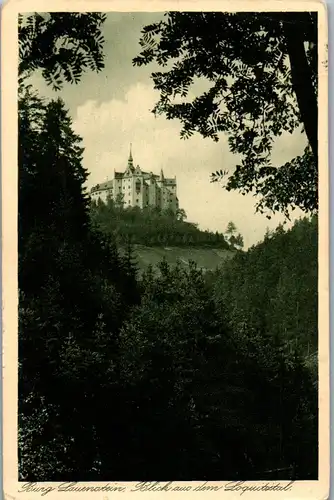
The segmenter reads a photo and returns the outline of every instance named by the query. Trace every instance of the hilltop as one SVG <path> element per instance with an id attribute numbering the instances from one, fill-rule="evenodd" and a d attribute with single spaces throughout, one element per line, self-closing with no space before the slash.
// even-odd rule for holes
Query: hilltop
<path id="1" fill-rule="evenodd" d="M 162 210 L 155 207 L 147 207 L 143 209 L 136 207 L 126 207 L 121 203 L 117 203 L 110 198 L 106 203 L 99 200 L 97 203 L 93 201 L 91 205 L 91 216 L 92 220 L 102 232 L 112 236 L 114 241 L 121 247 L 132 245 L 139 245 L 139 256 L 146 255 L 142 247 L 156 248 L 151 252 L 153 260 L 156 253 L 166 255 L 167 260 L 175 261 L 175 251 L 168 248 L 188 248 L 185 254 L 181 250 L 177 251 L 181 261 L 191 258 L 192 253 L 203 262 L 203 267 L 211 268 L 207 257 L 201 258 L 208 253 L 217 263 L 221 260 L 220 251 L 230 251 L 242 246 L 242 235 L 235 235 L 236 229 L 233 223 L 229 224 L 226 235 L 222 233 L 199 229 L 197 224 L 186 221 L 187 216 L 184 210 L 180 209 L 175 212 L 168 210 Z M 201 250 L 198 252 L 190 252 L 196 248 Z M 219 252 L 212 252 L 214 248 Z"/>

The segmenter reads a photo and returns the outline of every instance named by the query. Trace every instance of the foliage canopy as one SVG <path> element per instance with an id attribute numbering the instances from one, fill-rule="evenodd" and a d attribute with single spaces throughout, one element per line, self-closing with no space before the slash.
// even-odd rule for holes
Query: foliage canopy
<path id="1" fill-rule="evenodd" d="M 104 67 L 104 58 L 103 49 L 104 39 L 102 31 L 102 26 L 106 18 L 106 14 L 96 13 L 62 13 L 53 12 L 49 13 L 35 13 L 24 16 L 19 14 L 19 78 L 21 82 L 38 69 L 42 71 L 42 75 L 48 85 L 52 86 L 53 90 L 61 90 L 64 81 L 71 83 L 79 83 L 84 71 L 88 70 L 100 72 Z"/>
<path id="2" fill-rule="evenodd" d="M 168 119 L 179 119 L 183 126 L 180 137 L 188 139 L 195 131 L 218 142 L 220 132 L 227 133 L 230 151 L 238 155 L 241 160 L 226 180 L 226 190 L 236 189 L 244 193 L 252 192 L 260 197 L 257 210 L 283 211 L 288 214 L 289 209 L 298 207 L 307 212 L 317 211 L 317 14 L 308 12 L 298 13 L 269 13 L 167 12 L 164 20 L 144 27 L 140 43 L 143 51 L 132 61 L 137 66 L 155 63 L 166 70 L 152 72 L 154 87 L 160 91 L 160 98 L 154 109 L 154 113 L 165 114 Z M 271 163 L 271 155 L 274 139 L 285 132 L 294 133 L 301 125 L 304 129 L 309 143 L 302 155 L 278 167 Z M 210 83 L 211 88 L 192 100 L 188 98 L 191 86 L 199 79 Z M 220 180 L 228 173 L 221 170 L 213 174 L 212 181 Z"/>

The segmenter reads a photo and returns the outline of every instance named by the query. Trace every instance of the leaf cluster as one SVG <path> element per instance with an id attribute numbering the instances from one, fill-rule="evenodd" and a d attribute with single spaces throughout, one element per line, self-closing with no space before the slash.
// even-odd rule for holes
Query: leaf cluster
<path id="1" fill-rule="evenodd" d="M 47 84 L 56 90 L 60 90 L 65 82 L 78 83 L 84 71 L 89 70 L 99 72 L 104 68 L 104 57 L 103 52 L 104 39 L 102 31 L 102 26 L 106 18 L 106 14 L 98 13 L 35 13 L 19 17 L 19 80 L 22 81 L 36 70 L 40 70 Z"/>

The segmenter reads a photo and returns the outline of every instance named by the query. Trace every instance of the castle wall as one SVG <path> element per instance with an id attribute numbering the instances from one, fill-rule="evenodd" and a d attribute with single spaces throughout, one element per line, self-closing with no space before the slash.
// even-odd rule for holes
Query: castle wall
<path id="1" fill-rule="evenodd" d="M 132 197 L 133 189 L 133 180 L 132 176 L 124 176 L 122 180 L 122 193 L 124 197 L 124 205 L 125 207 L 132 206 L 133 201 Z"/>
<path id="2" fill-rule="evenodd" d="M 133 181 L 132 200 L 132 206 L 136 206 L 137 207 L 142 208 L 144 207 L 145 199 L 145 194 L 146 194 L 144 186 L 144 180 L 142 175 L 138 174 L 133 177 Z"/>
<path id="3" fill-rule="evenodd" d="M 151 180 L 148 187 L 148 202 L 150 206 L 157 206 L 157 188 L 156 183 L 152 180 Z"/>

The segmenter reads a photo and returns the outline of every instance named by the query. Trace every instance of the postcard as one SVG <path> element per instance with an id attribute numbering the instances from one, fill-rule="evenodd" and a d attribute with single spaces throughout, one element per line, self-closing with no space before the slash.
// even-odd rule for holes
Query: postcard
<path id="1" fill-rule="evenodd" d="M 329 493 L 329 227 L 327 12 L 321 1 L 122 1 L 9 0 L 2 10 L 2 231 L 4 493 L 7 500 L 46 498 L 144 498 L 171 497 L 244 498 L 325 499 Z"/>

